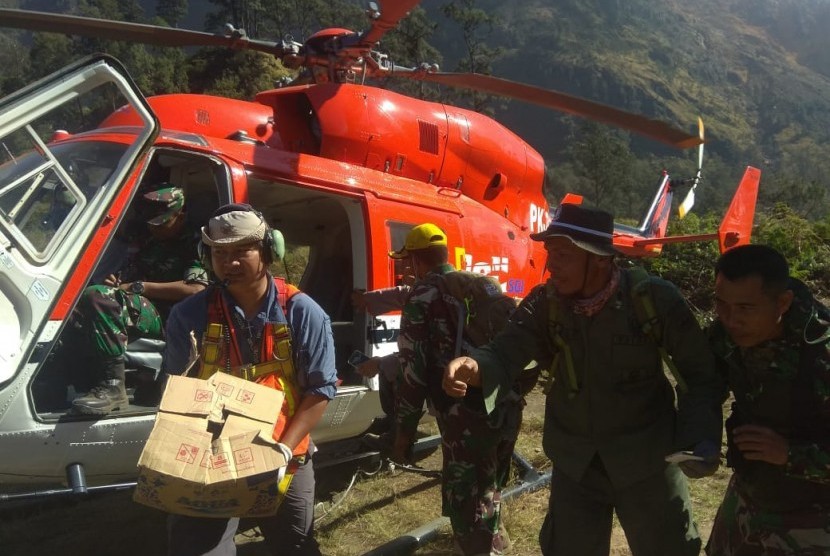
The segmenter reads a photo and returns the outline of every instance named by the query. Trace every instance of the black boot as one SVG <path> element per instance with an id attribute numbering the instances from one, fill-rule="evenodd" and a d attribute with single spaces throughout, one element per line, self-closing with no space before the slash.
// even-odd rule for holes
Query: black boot
<path id="1" fill-rule="evenodd" d="M 103 361 L 103 379 L 86 394 L 73 400 L 73 408 L 77 413 L 102 416 L 119 409 L 126 409 L 129 403 L 125 387 L 125 370 L 123 357 Z"/>

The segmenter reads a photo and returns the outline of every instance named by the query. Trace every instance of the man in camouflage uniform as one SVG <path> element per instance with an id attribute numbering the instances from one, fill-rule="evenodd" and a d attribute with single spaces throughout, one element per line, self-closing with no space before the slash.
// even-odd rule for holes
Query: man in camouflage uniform
<path id="1" fill-rule="evenodd" d="M 695 478 L 716 472 L 722 429 L 720 397 L 722 389 L 706 339 L 687 303 L 673 284 L 649 275 L 639 283 L 649 288 L 656 318 L 648 323 L 659 328 L 660 342 L 645 330 L 638 316 L 638 294 L 633 291 L 634 269 L 622 269 L 614 263 L 613 217 L 609 213 L 566 203 L 558 208 L 547 230 L 530 236 L 544 242 L 550 279 L 532 290 L 512 315 L 505 329 L 490 342 L 447 365 L 443 388 L 451 396 L 466 396 L 473 386 L 482 385 L 487 409 L 496 409 L 524 367 L 533 359 L 550 368 L 542 446 L 554 465 L 548 510 L 539 539 L 544 556 L 608 556 L 613 516 L 616 512 L 634 556 L 698 556 L 701 543 L 692 515 L 685 474 Z M 664 372 L 660 349 L 668 353 L 686 388 L 674 388 Z M 692 451 L 701 461 L 668 462 L 679 451 Z"/>
<path id="2" fill-rule="evenodd" d="M 830 554 L 830 348 L 830 332 L 827 309 L 815 300 L 803 283 L 790 277 L 786 259 L 773 249 L 762 245 L 747 245 L 727 251 L 716 264 L 716 310 L 718 318 L 709 331 L 718 365 L 734 395 L 731 414 L 726 424 L 728 444 L 727 463 L 735 470 L 716 517 L 706 552 L 712 556 L 825 556 Z"/>
<path id="3" fill-rule="evenodd" d="M 410 258 L 417 280 L 404 307 L 398 344 L 401 367 L 396 393 L 396 429 L 392 458 L 397 461 L 409 461 L 424 402 L 428 397 L 434 409 L 442 438 L 442 514 L 450 518 L 456 545 L 464 555 L 500 554 L 508 539 L 500 526 L 500 492 L 508 477 L 510 462 L 521 419 L 520 397 L 516 394 L 512 401 L 488 416 L 480 393 L 461 400 L 451 398 L 442 391 L 441 382 L 445 365 L 455 356 L 456 329 L 453 321 L 457 308 L 444 298 L 436 282 L 440 276 L 455 270 L 448 262 L 447 239 L 443 231 L 433 224 L 426 223 L 415 227 L 408 234 L 403 248 L 389 254 L 394 258 Z"/>
<path id="4" fill-rule="evenodd" d="M 80 329 L 85 342 L 94 355 L 97 384 L 87 393 L 73 400 L 73 409 L 82 414 L 105 415 L 128 405 L 125 383 L 124 355 L 128 341 L 140 337 L 163 339 L 163 320 L 174 303 L 205 288 L 209 279 L 197 253 L 198 236 L 194 230 L 187 229 L 183 189 L 163 184 L 153 191 L 144 194 L 136 201 L 136 214 L 146 223 L 143 227 L 145 232 L 132 239 L 126 264 L 117 274 L 109 275 L 102 285 L 89 286 L 83 293 L 73 315 L 74 322 Z"/>

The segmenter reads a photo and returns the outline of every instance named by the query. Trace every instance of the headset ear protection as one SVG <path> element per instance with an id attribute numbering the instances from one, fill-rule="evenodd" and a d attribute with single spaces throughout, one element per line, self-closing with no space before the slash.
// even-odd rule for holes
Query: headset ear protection
<path id="1" fill-rule="evenodd" d="M 226 213 L 238 211 L 251 212 L 257 216 L 266 226 L 266 231 L 262 243 L 263 262 L 267 265 L 283 260 L 285 253 L 285 243 L 283 234 L 278 230 L 270 227 L 267 222 L 262 213 L 258 211 L 248 204 L 235 203 L 223 206 L 218 209 L 212 214 L 210 218 L 216 217 Z M 210 246 L 206 245 L 201 239 L 197 247 L 198 255 L 203 266 L 209 273 L 213 274 Z"/>

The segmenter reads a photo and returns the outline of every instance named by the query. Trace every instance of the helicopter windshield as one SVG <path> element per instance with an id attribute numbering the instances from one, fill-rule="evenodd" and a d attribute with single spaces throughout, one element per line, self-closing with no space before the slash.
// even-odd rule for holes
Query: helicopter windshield
<path id="1" fill-rule="evenodd" d="M 81 141 L 65 142 L 48 146 L 48 155 L 29 140 L 28 150 L 16 155 L 10 146 L 25 146 L 27 142 L 23 129 L 3 139 L 0 157 L 0 222 L 19 233 L 13 235 L 24 240 L 22 247 L 32 255 L 35 260 L 43 257 L 61 236 L 62 229 L 71 224 L 75 214 L 89 202 L 108 179 L 127 149 L 127 145 L 113 142 L 95 141 Z"/>

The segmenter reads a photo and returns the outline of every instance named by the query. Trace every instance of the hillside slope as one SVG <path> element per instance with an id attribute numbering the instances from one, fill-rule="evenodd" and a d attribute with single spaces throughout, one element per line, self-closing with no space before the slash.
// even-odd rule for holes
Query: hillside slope
<path id="1" fill-rule="evenodd" d="M 770 167 L 802 166 L 800 158 L 827 159 L 830 154 L 830 39 L 822 22 L 830 22 L 830 3 L 826 0 L 648 0 L 518 0 L 511 2 L 484 0 L 477 4 L 501 19 L 490 41 L 507 48 L 505 56 L 495 64 L 495 74 L 587 97 L 684 126 L 693 126 L 699 113 L 706 122 L 712 150 L 731 163 L 763 165 Z M 556 132 L 538 127 L 539 118 L 553 117 L 512 103 L 499 117 L 521 130 L 548 157 L 560 152 Z M 446 46 L 457 45 L 451 28 L 442 25 Z"/>

